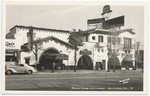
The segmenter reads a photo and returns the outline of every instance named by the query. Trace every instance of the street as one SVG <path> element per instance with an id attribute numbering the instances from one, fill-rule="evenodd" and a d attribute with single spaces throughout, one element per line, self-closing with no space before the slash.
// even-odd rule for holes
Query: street
<path id="1" fill-rule="evenodd" d="M 51 73 L 51 71 L 44 72 L 40 72 L 34 73 L 31 75 L 24 74 L 20 74 L 6 75 L 6 86 L 5 84 L 6 90 L 30 90 L 57 91 L 142 91 L 143 89 L 143 72 L 142 74 L 141 70 L 135 70 L 125 71 L 121 70 L 114 72 L 108 72 L 104 70 L 103 71 L 87 70 L 77 70 L 77 72 L 75 72 L 72 70 L 66 71 L 68 70 L 56 70 L 55 73 Z"/>

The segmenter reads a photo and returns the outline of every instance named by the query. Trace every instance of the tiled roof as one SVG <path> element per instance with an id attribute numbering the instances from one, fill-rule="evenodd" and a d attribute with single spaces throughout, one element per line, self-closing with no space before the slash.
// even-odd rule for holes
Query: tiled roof
<path id="1" fill-rule="evenodd" d="M 13 34 L 10 32 L 6 34 L 6 38 L 11 39 L 15 39 L 14 34 Z"/>
<path id="2" fill-rule="evenodd" d="M 51 36 L 45 38 L 43 38 L 39 41 L 42 42 L 49 40 L 53 40 L 57 42 L 67 46 L 73 49 L 74 49 L 74 46 L 71 44 L 63 41 L 55 37 Z M 26 43 L 21 46 L 26 46 L 29 44 L 27 43 Z M 36 42 L 36 41 L 35 40 L 35 42 Z M 22 47 L 22 48 L 23 48 L 24 47 Z"/>
<path id="3" fill-rule="evenodd" d="M 82 35 L 80 36 L 94 33 L 100 34 L 111 35 L 118 35 L 124 32 L 128 32 L 134 35 L 135 33 L 131 30 L 133 29 L 127 29 L 119 30 L 119 31 L 115 33 L 113 32 L 108 31 L 110 30 L 99 29 L 95 30 L 97 29 L 92 29 L 88 30 L 79 32 L 78 33 Z"/>
<path id="4" fill-rule="evenodd" d="M 34 29 L 40 30 L 53 31 L 57 32 L 70 33 L 70 31 L 64 30 L 53 29 L 45 28 L 38 27 L 28 26 L 17 25 L 15 26 L 14 27 L 10 29 L 10 31 L 16 27 L 23 28 L 28 28 L 32 27 Z"/>
<path id="5" fill-rule="evenodd" d="M 61 40 L 55 37 L 51 36 L 44 38 L 42 38 L 42 42 L 46 40 L 53 40 L 67 46 L 74 49 L 74 46 L 71 44 Z"/>

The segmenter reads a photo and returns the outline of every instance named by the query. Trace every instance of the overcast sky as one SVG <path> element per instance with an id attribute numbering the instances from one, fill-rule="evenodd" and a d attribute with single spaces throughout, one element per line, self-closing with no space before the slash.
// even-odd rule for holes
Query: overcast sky
<path id="1" fill-rule="evenodd" d="M 103 17 L 101 15 L 103 7 L 102 5 L 10 5 L 8 6 L 7 4 L 6 11 L 6 29 L 8 33 L 13 26 L 18 25 L 31 26 L 47 28 L 55 29 L 70 30 L 75 29 L 79 29 L 86 30 L 87 28 L 87 19 L 99 18 Z M 142 6 L 121 6 L 109 5 L 111 6 L 111 10 L 113 11 L 110 17 L 111 18 L 113 18 L 124 15 L 125 17 L 125 26 L 122 28 L 133 28 L 135 33 L 136 33 L 136 40 L 141 42 L 143 45 L 143 41 L 144 23 L 144 7 Z"/>

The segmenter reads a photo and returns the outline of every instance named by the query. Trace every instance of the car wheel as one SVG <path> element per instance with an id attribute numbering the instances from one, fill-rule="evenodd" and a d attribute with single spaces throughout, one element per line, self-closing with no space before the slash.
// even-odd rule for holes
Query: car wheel
<path id="1" fill-rule="evenodd" d="M 32 71 L 30 70 L 26 73 L 31 74 L 32 74 Z"/>
<path id="2" fill-rule="evenodd" d="M 7 70 L 6 73 L 7 75 L 11 75 L 12 73 L 12 71 L 11 70 Z"/>

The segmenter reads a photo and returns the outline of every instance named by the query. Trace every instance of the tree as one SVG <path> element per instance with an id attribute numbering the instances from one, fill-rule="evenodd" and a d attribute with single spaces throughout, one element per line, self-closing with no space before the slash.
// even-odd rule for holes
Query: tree
<path id="1" fill-rule="evenodd" d="M 69 39 L 69 43 L 71 43 L 74 47 L 75 51 L 74 52 L 75 55 L 74 56 L 75 65 L 74 70 L 76 73 L 76 67 L 77 59 L 76 61 L 77 55 L 78 46 L 82 46 L 83 44 L 82 43 L 82 39 L 80 35 L 80 32 L 82 31 L 76 32 L 75 28 L 72 33 L 70 35 L 68 39 Z"/>
<path id="2" fill-rule="evenodd" d="M 37 66 L 38 62 L 37 64 L 38 58 L 38 51 L 44 48 L 41 47 L 43 47 L 43 43 L 41 38 L 37 38 L 34 42 L 33 40 L 33 47 L 32 52 L 34 53 L 36 62 L 36 68 L 37 70 Z"/>

